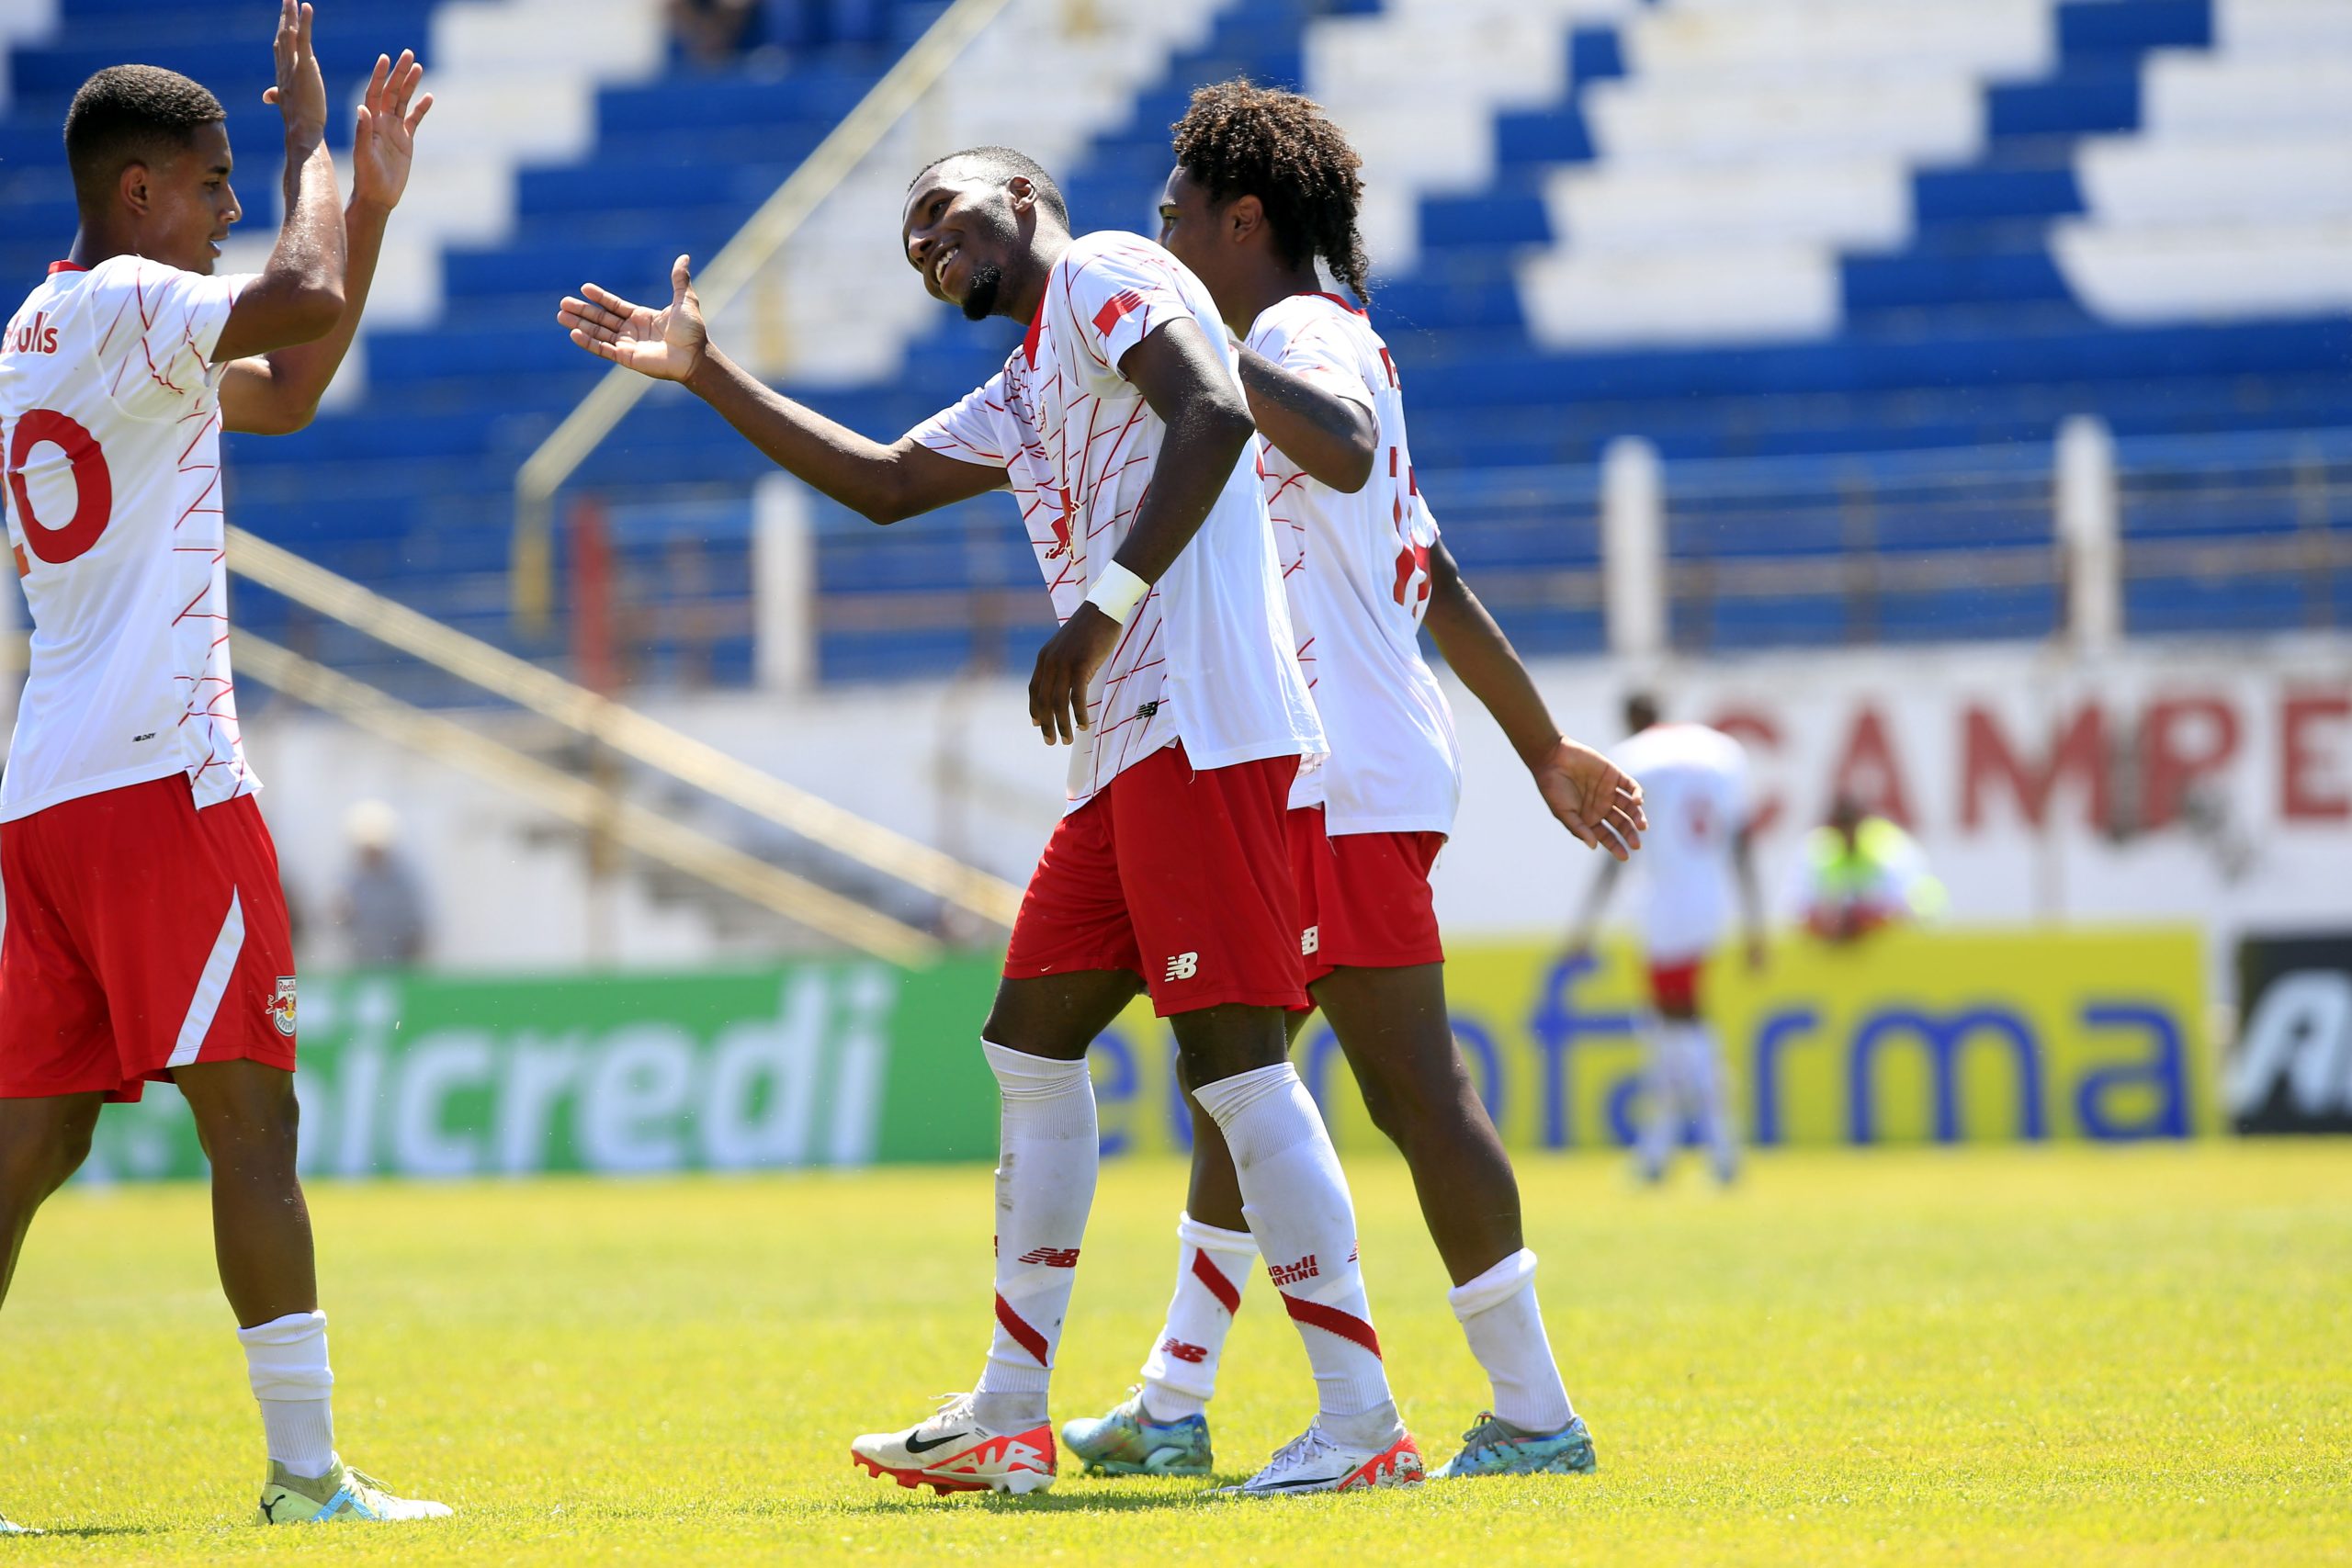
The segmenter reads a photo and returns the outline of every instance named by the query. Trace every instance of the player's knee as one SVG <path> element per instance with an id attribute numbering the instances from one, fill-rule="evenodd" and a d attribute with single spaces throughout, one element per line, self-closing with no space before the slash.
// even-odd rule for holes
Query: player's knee
<path id="1" fill-rule="evenodd" d="M 279 1164 L 291 1170 L 299 1141 L 300 1101 L 289 1089 L 283 1092 L 238 1093 L 191 1103 L 200 1140 L 209 1159 L 216 1167 L 225 1163 L 243 1168 L 263 1168 Z"/>
<path id="2" fill-rule="evenodd" d="M 83 1165 L 91 1152 L 96 1116 L 62 1118 L 31 1134 L 0 1139 L 0 1186 L 11 1199 L 28 1195 L 36 1202 L 59 1188 Z"/>

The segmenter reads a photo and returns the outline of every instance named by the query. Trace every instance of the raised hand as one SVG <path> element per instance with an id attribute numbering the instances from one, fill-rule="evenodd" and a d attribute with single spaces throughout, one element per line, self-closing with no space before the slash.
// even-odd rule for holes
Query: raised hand
<path id="1" fill-rule="evenodd" d="M 399 203 L 410 175 L 414 154 L 415 132 L 435 101 L 431 93 L 414 96 L 424 72 L 412 51 L 404 50 L 397 62 L 380 54 L 356 118 L 354 147 L 354 199 L 389 209 Z"/>
<path id="2" fill-rule="evenodd" d="M 1602 754 L 1575 741 L 1563 739 L 1532 771 L 1538 789 L 1553 814 L 1576 839 L 1590 847 L 1605 850 L 1622 863 L 1630 859 L 1647 826 L 1640 785 Z"/>
<path id="3" fill-rule="evenodd" d="M 323 138 L 328 110 L 326 90 L 312 45 L 312 8 L 310 4 L 283 0 L 273 46 L 276 66 L 276 85 L 265 91 L 264 101 L 279 108 L 289 134 L 300 134 L 312 139 Z"/>
<path id="4" fill-rule="evenodd" d="M 673 266 L 673 297 L 668 308 L 657 311 L 627 300 L 593 283 L 583 285 L 583 297 L 567 297 L 560 303 L 559 322 L 569 329 L 571 341 L 591 353 L 653 378 L 684 382 L 700 366 L 707 351 L 707 334 L 698 299 L 693 288 L 689 256 L 679 255 Z"/>

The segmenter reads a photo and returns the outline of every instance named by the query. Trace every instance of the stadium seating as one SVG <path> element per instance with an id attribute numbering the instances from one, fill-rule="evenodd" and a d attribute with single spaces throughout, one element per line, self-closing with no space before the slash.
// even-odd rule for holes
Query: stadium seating
<path id="1" fill-rule="evenodd" d="M 1459 553 L 1532 651 L 1599 649 L 1597 466 L 1611 441 L 1641 436 L 1665 457 L 1677 642 L 1690 649 L 2050 635 L 2061 598 L 2049 558 L 2051 440 L 2061 420 L 2096 413 L 2119 437 L 2131 628 L 2161 633 L 2340 624 L 2352 590 L 2309 592 L 2292 567 L 2233 579 L 2189 546 L 2243 538 L 2335 539 L 2352 501 L 2352 5 L 2315 0 L 1171 0 L 1145 9 L 1016 0 L 944 93 L 841 188 L 724 327 L 769 376 L 870 434 L 892 435 L 985 377 L 1008 346 L 1003 322 L 975 330 L 924 299 L 899 271 L 891 242 L 905 173 L 940 141 L 1019 140 L 1062 173 L 1080 227 L 1148 227 L 1172 121 L 1195 84 L 1234 74 L 1306 85 L 1346 122 L 1368 158 L 1376 314 L 1406 369 L 1425 483 Z M 514 469 L 597 376 L 550 324 L 552 299 L 585 277 L 660 297 L 670 256 L 718 246 L 940 9 L 899 0 L 818 42 L 781 6 L 767 48 L 715 73 L 673 60 L 645 0 L 388 0 L 324 41 L 339 97 L 380 45 L 420 38 L 446 106 L 351 385 L 301 437 L 232 444 L 233 508 L 242 520 L 446 618 L 551 660 L 565 649 L 508 626 L 503 572 Z M 276 138 L 260 105 L 267 0 L 0 0 L 7 96 L 0 121 L 1 263 L 23 280 L 62 244 L 73 218 L 54 141 L 64 98 L 87 70 L 129 51 L 203 75 L 229 100 L 256 231 L 266 226 Z M 988 499 L 882 534 L 820 502 L 820 666 L 831 680 L 933 673 L 1013 654 L 1045 614 L 1027 551 L 999 501 Z M 657 393 L 581 469 L 575 488 L 601 496 L 650 649 L 646 672 L 749 678 L 748 620 L 686 616 L 674 603 L 745 581 L 750 487 L 765 464 L 700 407 Z M 349 664 L 374 656 L 249 592 L 240 611 Z M 668 626 L 728 627 L 684 657 Z"/>

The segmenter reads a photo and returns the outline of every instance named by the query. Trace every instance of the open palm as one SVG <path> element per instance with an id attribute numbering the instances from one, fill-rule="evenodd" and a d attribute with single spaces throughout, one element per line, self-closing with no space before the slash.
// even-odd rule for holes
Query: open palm
<path id="1" fill-rule="evenodd" d="M 699 301 L 693 288 L 690 258 L 683 254 L 674 261 L 672 275 L 673 296 L 668 307 L 658 311 L 631 302 L 594 284 L 584 284 L 582 297 L 566 297 L 560 305 L 559 319 L 575 344 L 597 355 L 654 378 L 684 382 L 700 364 L 707 349 L 707 336 Z"/>
<path id="2" fill-rule="evenodd" d="M 416 130 L 434 103 L 433 94 L 414 96 L 424 72 L 412 51 L 404 50 L 397 62 L 380 54 L 356 118 L 353 157 L 355 197 L 388 208 L 396 206 L 404 191 L 413 162 Z"/>

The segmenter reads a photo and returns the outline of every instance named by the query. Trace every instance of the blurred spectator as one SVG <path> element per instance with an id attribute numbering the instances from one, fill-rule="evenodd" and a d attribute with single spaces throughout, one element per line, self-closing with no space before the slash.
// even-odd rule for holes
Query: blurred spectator
<path id="1" fill-rule="evenodd" d="M 745 46 L 748 28 L 760 8 L 758 0 L 669 0 L 670 29 L 684 53 L 700 65 L 723 64 Z"/>
<path id="2" fill-rule="evenodd" d="M 391 807 L 381 801 L 367 800 L 354 806 L 345 818 L 345 832 L 354 852 L 354 861 L 338 891 L 334 912 L 335 923 L 343 931 L 345 956 L 354 965 L 365 968 L 408 966 L 420 962 L 426 948 L 426 912 L 419 882 L 396 849 L 400 820 Z"/>
<path id="3" fill-rule="evenodd" d="M 1831 942 L 1849 942 L 1883 927 L 1932 921 L 1941 917 L 1949 901 L 1945 888 L 1933 875 L 1917 841 L 1895 823 L 1872 812 L 1851 794 L 1841 794 L 1833 805 L 1828 821 L 1807 836 L 1804 846 L 1800 918 L 1811 932 Z"/>

